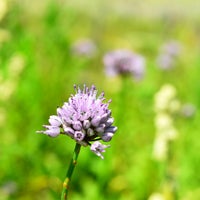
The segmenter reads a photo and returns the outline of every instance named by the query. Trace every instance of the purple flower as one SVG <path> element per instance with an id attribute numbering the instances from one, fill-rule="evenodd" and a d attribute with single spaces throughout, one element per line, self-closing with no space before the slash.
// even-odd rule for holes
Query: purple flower
<path id="1" fill-rule="evenodd" d="M 189 118 L 194 116 L 196 112 L 196 108 L 193 104 L 189 103 L 187 103 L 183 105 L 181 111 L 181 113 L 184 117 Z"/>
<path id="2" fill-rule="evenodd" d="M 131 51 L 127 50 L 120 50 L 120 49 L 108 53 L 104 56 L 103 60 L 105 67 L 106 74 L 109 76 L 115 76 L 119 74 L 125 74 L 123 75 L 130 74 L 137 80 L 141 80 L 139 79 L 143 78 L 145 70 L 145 59 L 141 56 L 137 54 L 135 54 Z"/>
<path id="3" fill-rule="evenodd" d="M 78 40 L 74 43 L 72 47 L 72 51 L 75 55 L 88 57 L 88 58 L 92 57 L 96 54 L 97 48 L 93 41 L 89 39 L 81 39 L 79 40 Z"/>
<path id="4" fill-rule="evenodd" d="M 181 51 L 181 46 L 179 42 L 172 40 L 170 41 L 169 41 L 166 43 L 161 47 L 161 51 L 171 56 L 174 56 L 175 57 L 179 55 Z"/>
<path id="5" fill-rule="evenodd" d="M 56 137 L 60 134 L 64 134 L 69 136 L 73 139 L 78 143 L 84 146 L 91 145 L 91 150 L 97 155 L 103 158 L 101 154 L 107 146 L 100 143 L 100 142 L 91 144 L 92 141 L 102 140 L 106 142 L 110 141 L 117 130 L 117 126 L 112 126 L 114 120 L 111 115 L 111 110 L 108 109 L 109 103 L 112 101 L 108 101 L 108 103 L 104 103 L 105 98 L 103 91 L 98 97 L 96 87 L 92 85 L 90 89 L 84 85 L 83 90 L 79 87 L 75 86 L 76 95 L 71 95 L 68 101 L 64 103 L 62 107 L 57 108 L 57 115 L 50 116 L 49 121 L 49 125 L 43 125 L 46 130 L 42 131 L 38 131 L 38 133 L 42 133 L 52 137 Z"/>
<path id="6" fill-rule="evenodd" d="M 170 70 L 174 65 L 175 61 L 173 57 L 167 54 L 162 54 L 158 55 L 158 56 L 156 61 L 159 68 L 163 70 Z"/>
<path id="7" fill-rule="evenodd" d="M 174 41 L 170 41 L 161 46 L 159 56 L 158 54 L 157 59 L 156 61 L 159 68 L 163 70 L 168 70 L 174 67 L 177 58 L 180 53 L 181 49 L 181 45 L 178 42 Z"/>

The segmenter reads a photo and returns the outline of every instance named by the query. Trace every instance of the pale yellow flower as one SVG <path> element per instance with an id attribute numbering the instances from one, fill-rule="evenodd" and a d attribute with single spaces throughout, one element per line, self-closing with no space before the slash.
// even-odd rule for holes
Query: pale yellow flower
<path id="1" fill-rule="evenodd" d="M 23 56 L 24 55 L 18 54 L 17 54 L 12 57 L 11 58 L 8 64 L 8 71 L 10 78 L 18 78 L 23 69 L 24 69 L 25 65 L 25 60 Z"/>
<path id="2" fill-rule="evenodd" d="M 10 97 L 13 93 L 15 89 L 15 82 L 8 80 L 0 84 L 0 95 L 1 93 L 0 98 L 0 100 L 4 101 L 10 98 Z"/>
<path id="3" fill-rule="evenodd" d="M 160 130 L 167 129 L 173 126 L 172 124 L 173 122 L 171 116 L 169 114 L 161 112 L 162 113 L 158 113 L 155 118 L 155 126 L 157 130 Z"/>
<path id="4" fill-rule="evenodd" d="M 158 135 L 155 140 L 154 143 L 152 156 L 155 160 L 162 161 L 166 160 L 167 156 L 168 146 L 167 141 L 164 135 L 162 135 L 156 134 Z"/>
<path id="5" fill-rule="evenodd" d="M 169 106 L 171 102 L 176 96 L 176 91 L 175 87 L 170 84 L 167 84 L 163 85 L 161 89 L 156 93 L 154 101 L 155 103 L 154 105 L 155 111 L 159 111 L 157 112 L 163 111 L 169 108 Z"/>
<path id="6" fill-rule="evenodd" d="M 0 21 L 1 21 L 7 12 L 7 1 L 5 0 L 0 0 Z"/>
<path id="7" fill-rule="evenodd" d="M 147 199 L 150 200 L 166 200 L 166 199 L 163 194 L 159 193 L 154 193 Z"/>
<path id="8" fill-rule="evenodd" d="M 166 139 L 166 140 L 170 141 L 175 140 L 178 136 L 178 132 L 173 126 L 171 127 L 170 128 L 163 131 L 162 134 L 165 135 Z"/>

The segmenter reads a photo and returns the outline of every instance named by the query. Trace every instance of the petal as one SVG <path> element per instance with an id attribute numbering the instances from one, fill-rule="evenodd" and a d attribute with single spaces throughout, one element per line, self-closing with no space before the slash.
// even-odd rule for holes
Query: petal
<path id="1" fill-rule="evenodd" d="M 114 134 L 112 132 L 108 132 L 104 134 L 101 136 L 101 137 L 103 141 L 107 142 L 111 140 Z"/>
<path id="2" fill-rule="evenodd" d="M 101 123 L 105 123 L 107 121 L 111 114 L 111 111 L 109 111 L 109 112 L 102 115 L 101 119 Z"/>
<path id="3" fill-rule="evenodd" d="M 98 126 L 101 120 L 101 117 L 99 116 L 94 117 L 91 121 L 91 124 L 96 127 Z"/>
<path id="4" fill-rule="evenodd" d="M 78 131 L 80 131 L 82 129 L 82 125 L 80 121 L 77 121 L 73 122 L 73 128 Z"/>
<path id="5" fill-rule="evenodd" d="M 59 135 L 60 133 L 60 128 L 56 127 L 51 127 L 47 130 L 43 131 L 40 132 L 43 133 L 51 137 L 55 137 Z"/>
<path id="6" fill-rule="evenodd" d="M 105 132 L 110 132 L 115 133 L 117 131 L 117 127 L 115 126 L 111 126 L 107 128 L 106 127 Z"/>
<path id="7" fill-rule="evenodd" d="M 104 150 L 109 147 L 111 146 L 109 145 L 104 145 L 102 144 L 98 141 L 95 142 L 91 145 L 90 150 L 96 154 L 98 156 L 102 158 L 100 159 L 104 159 L 103 155 L 101 154 L 106 151 Z"/>
<path id="8" fill-rule="evenodd" d="M 91 125 L 90 121 L 88 120 L 84 120 L 83 123 L 83 127 L 84 129 L 88 129 Z"/>
<path id="9" fill-rule="evenodd" d="M 64 125 L 63 124 L 63 128 L 64 132 L 68 134 L 68 135 L 73 137 L 74 133 L 74 130 L 71 128 Z"/>
<path id="10" fill-rule="evenodd" d="M 50 115 L 49 121 L 50 125 L 55 126 L 60 126 L 62 123 L 61 119 L 57 116 L 56 115 L 52 115 L 51 117 Z"/>
<path id="11" fill-rule="evenodd" d="M 114 118 L 110 117 L 112 118 L 110 118 L 105 122 L 106 126 L 107 127 L 112 125 L 114 121 Z"/>
<path id="12" fill-rule="evenodd" d="M 85 135 L 83 132 L 79 131 L 75 131 L 74 135 L 74 139 L 78 141 L 82 141 L 84 139 Z"/>

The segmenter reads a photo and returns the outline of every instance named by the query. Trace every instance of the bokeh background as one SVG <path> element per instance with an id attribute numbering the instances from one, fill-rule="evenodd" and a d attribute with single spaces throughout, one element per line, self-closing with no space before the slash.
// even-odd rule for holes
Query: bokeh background
<path id="1" fill-rule="evenodd" d="M 73 151 L 75 143 L 71 138 L 62 135 L 54 139 L 35 132 L 41 130 L 43 124 L 47 124 L 49 116 L 56 113 L 57 106 L 62 106 L 63 102 L 68 100 L 70 94 L 74 93 L 73 84 L 95 84 L 99 91 L 105 91 L 106 99 L 112 99 L 110 106 L 118 130 L 111 143 L 111 148 L 107 149 L 104 161 L 97 157 L 86 147 L 82 148 L 70 187 L 69 199 L 78 200 L 173 200 L 200 200 L 200 158 L 199 151 L 200 117 L 199 113 L 200 97 L 200 2 L 193 0 L 125 0 L 102 0 L 84 1 L 76 0 L 72 1 L 56 0 L 35 1 L 23 0 L 0 0 L 0 200 L 47 200 L 60 199 L 62 185 Z M 105 72 L 103 58 L 106 53 L 116 49 L 128 49 L 144 57 L 146 64 L 145 74 L 142 80 L 137 81 L 131 76 L 125 76 L 108 77 Z M 174 40 L 180 47 L 173 62 L 163 60 L 168 69 L 163 69 L 157 61 L 163 45 Z M 86 53 L 80 52 L 76 42 L 85 38 L 93 44 L 92 48 L 86 49 Z M 156 105 L 167 105 L 164 112 Z M 167 129 L 171 133 L 170 137 L 166 136 L 162 139 Z"/>

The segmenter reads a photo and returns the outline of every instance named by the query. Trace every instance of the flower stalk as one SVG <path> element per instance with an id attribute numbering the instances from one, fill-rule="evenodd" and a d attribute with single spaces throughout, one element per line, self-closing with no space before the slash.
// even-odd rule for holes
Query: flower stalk
<path id="1" fill-rule="evenodd" d="M 63 185 L 61 200 L 66 200 L 68 193 L 69 185 L 77 160 L 80 150 L 81 146 L 89 146 L 91 151 L 102 159 L 104 159 L 103 153 L 104 153 L 106 148 L 110 147 L 110 145 L 105 145 L 100 142 L 101 139 L 104 142 L 109 142 L 112 138 L 117 130 L 117 126 L 113 126 L 114 119 L 111 115 L 112 111 L 108 108 L 111 101 L 105 102 L 104 91 L 99 95 L 97 95 L 98 92 L 95 86 L 88 87 L 84 84 L 82 89 L 78 86 L 74 86 L 75 91 L 75 95 L 71 95 L 68 102 L 64 102 L 63 106 L 57 108 L 57 114 L 49 116 L 49 125 L 42 125 L 46 129 L 36 132 L 47 135 L 51 137 L 56 137 L 61 134 L 66 135 L 73 139 L 76 143 L 72 159 L 69 166 Z"/>
<path id="2" fill-rule="evenodd" d="M 77 163 L 78 156 L 80 151 L 81 145 L 78 143 L 77 142 L 74 150 L 73 155 L 73 157 L 72 158 L 67 172 L 66 175 L 65 179 L 63 183 L 63 188 L 61 198 L 61 200 L 67 200 L 68 194 L 69 184 L 71 180 L 72 175 L 75 167 Z"/>

